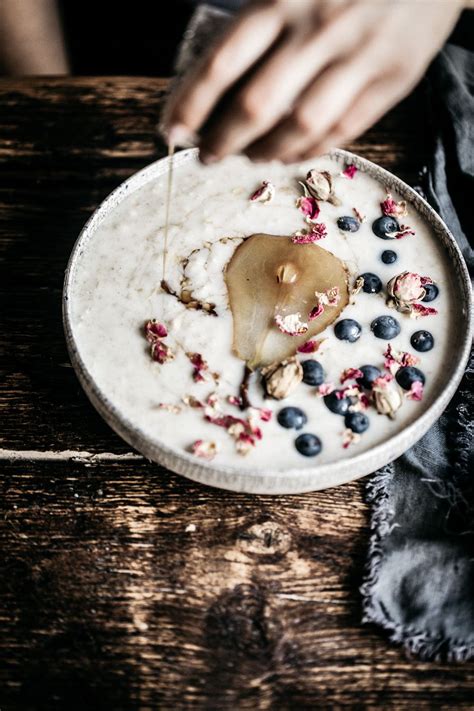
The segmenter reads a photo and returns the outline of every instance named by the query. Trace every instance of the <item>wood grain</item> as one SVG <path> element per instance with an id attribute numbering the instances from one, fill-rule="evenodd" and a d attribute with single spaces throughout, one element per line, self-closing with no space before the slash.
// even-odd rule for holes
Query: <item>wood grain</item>
<path id="1" fill-rule="evenodd" d="M 86 467 L 72 463 L 44 464 L 6 466 L 3 477 L 0 547 L 6 554 L 0 579 L 2 634 L 0 638 L 0 686 L 3 690 L 2 709 L 19 699 L 30 708 L 223 708 L 227 709 L 364 708 L 472 708 L 472 665 L 431 664 L 407 659 L 376 630 L 360 626 L 360 600 L 358 594 L 367 543 L 367 510 L 362 499 L 363 484 L 355 483 L 333 490 L 303 496 L 273 497 L 231 494 L 191 484 L 152 465 L 111 464 Z"/>
<path id="2" fill-rule="evenodd" d="M 198 709 L 474 708 L 473 665 L 430 664 L 408 659 L 377 627 L 362 627 L 359 589 L 367 549 L 369 511 L 363 500 L 363 481 L 301 497 L 255 497 L 227 493 L 192 484 L 136 457 L 104 424 L 85 398 L 68 363 L 61 325 L 61 287 L 68 255 L 81 227 L 98 203 L 121 181 L 165 152 L 156 134 L 156 120 L 167 82 L 157 79 L 77 79 L 1 80 L 0 86 L 0 247 L 4 273 L 0 281 L 1 447 L 24 458 L 12 462 L 4 450 L 1 479 L 0 552 L 0 709 Z M 413 182 L 426 158 L 426 143 L 418 101 L 411 97 L 350 148 Z"/>

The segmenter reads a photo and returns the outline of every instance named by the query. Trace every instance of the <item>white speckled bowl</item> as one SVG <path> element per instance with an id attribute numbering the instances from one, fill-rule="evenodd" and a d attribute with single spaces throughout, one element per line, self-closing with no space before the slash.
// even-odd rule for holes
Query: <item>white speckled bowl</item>
<path id="1" fill-rule="evenodd" d="M 206 484 L 231 490 L 252 493 L 281 494 L 298 493 L 335 486 L 366 475 L 398 457 L 419 439 L 439 417 L 452 397 L 462 377 L 468 356 L 471 342 L 471 286 L 466 266 L 455 240 L 436 212 L 412 189 L 402 181 L 373 163 L 346 151 L 336 150 L 330 156 L 344 163 L 352 163 L 406 199 L 427 221 L 444 247 L 453 272 L 458 291 L 457 300 L 460 306 L 460 327 L 457 333 L 458 342 L 453 345 L 453 352 L 458 353 L 458 358 L 447 363 L 445 381 L 430 406 L 412 424 L 374 448 L 341 461 L 313 467 L 282 471 L 269 468 L 242 469 L 196 459 L 193 455 L 168 446 L 166 442 L 154 443 L 131 421 L 110 402 L 95 382 L 77 346 L 71 315 L 72 286 L 78 257 L 93 239 L 100 223 L 129 195 L 167 170 L 167 158 L 157 161 L 134 175 L 115 190 L 96 211 L 84 227 L 73 249 L 66 272 L 63 296 L 63 317 L 66 339 L 72 364 L 85 391 L 94 406 L 110 426 L 126 441 L 149 459 L 189 478 Z M 176 165 L 195 159 L 196 148 L 176 154 Z"/>

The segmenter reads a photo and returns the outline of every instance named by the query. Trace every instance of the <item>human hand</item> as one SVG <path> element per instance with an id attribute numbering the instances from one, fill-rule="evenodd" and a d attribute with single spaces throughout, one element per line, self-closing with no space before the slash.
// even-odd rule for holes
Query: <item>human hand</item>
<path id="1" fill-rule="evenodd" d="M 245 152 L 254 160 L 280 159 L 285 162 L 303 160 L 356 137 L 372 125 L 388 110 L 410 92 L 420 79 L 431 60 L 444 43 L 460 14 L 464 3 L 459 0 L 254 0 L 237 17 L 223 37 L 193 72 L 184 79 L 170 99 L 165 120 L 169 130 L 169 138 L 179 144 L 186 135 L 200 134 L 200 159 L 207 163 L 218 160 L 231 153 Z"/>

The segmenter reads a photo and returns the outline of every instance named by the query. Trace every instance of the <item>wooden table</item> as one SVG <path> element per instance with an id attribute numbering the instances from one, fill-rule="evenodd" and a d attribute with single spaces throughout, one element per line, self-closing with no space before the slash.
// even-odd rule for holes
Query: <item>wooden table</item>
<path id="1" fill-rule="evenodd" d="M 166 83 L 159 79 L 65 79 L 0 81 L 0 243 L 5 269 L 1 278 L 2 424 L 0 627 L 0 709 L 103 709 L 200 708 L 211 709 L 400 708 L 474 708 L 473 664 L 424 663 L 407 657 L 375 626 L 361 626 L 361 584 L 369 534 L 369 510 L 364 501 L 364 480 L 324 492 L 290 497 L 238 495 L 198 486 L 141 459 L 104 424 L 84 395 L 68 362 L 61 324 L 61 290 L 66 260 L 82 225 L 100 201 L 125 178 L 165 152 L 154 130 Z M 418 107 L 411 99 L 353 145 L 353 149 L 413 182 L 424 160 L 426 148 Z"/>

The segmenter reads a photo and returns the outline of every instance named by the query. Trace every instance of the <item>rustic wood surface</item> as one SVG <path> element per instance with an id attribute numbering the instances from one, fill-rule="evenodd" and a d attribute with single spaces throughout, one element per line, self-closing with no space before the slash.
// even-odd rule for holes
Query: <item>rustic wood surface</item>
<path id="1" fill-rule="evenodd" d="M 96 79 L 0 80 L 0 246 L 4 269 L 0 280 L 1 416 L 0 619 L 0 709 L 177 709 L 474 708 L 473 664 L 426 663 L 410 659 L 375 626 L 361 626 L 360 586 L 369 535 L 369 510 L 364 501 L 364 481 L 305 496 L 273 497 L 231 494 L 195 485 L 141 459 L 107 428 L 85 398 L 68 363 L 61 325 L 61 286 L 67 258 L 81 226 L 104 196 L 126 177 L 165 152 L 154 128 L 167 82 L 157 79 Z M 350 147 L 413 183 L 426 158 L 428 132 L 418 102 L 411 98 Z"/>

